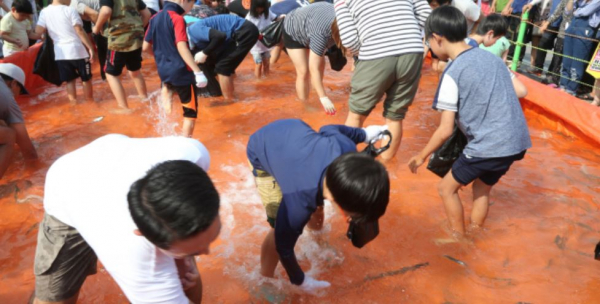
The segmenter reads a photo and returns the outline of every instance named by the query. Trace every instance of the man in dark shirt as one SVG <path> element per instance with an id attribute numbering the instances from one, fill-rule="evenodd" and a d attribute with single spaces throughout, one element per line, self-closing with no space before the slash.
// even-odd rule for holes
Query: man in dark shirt
<path id="1" fill-rule="evenodd" d="M 328 287 L 330 283 L 323 281 L 318 281 L 305 275 L 298 263 L 294 251 L 294 247 L 305 226 L 319 230 L 323 225 L 323 200 L 326 199 L 340 206 L 344 213 L 357 223 L 375 223 L 384 214 L 389 198 L 389 177 L 385 168 L 371 157 L 363 154 L 356 153 L 356 144 L 379 139 L 386 126 L 371 126 L 363 129 L 336 125 L 323 126 L 318 133 L 301 120 L 290 119 L 276 121 L 260 129 L 250 137 L 247 149 L 247 155 L 255 176 L 258 189 L 267 213 L 267 219 L 272 228 L 267 235 L 263 243 L 261 253 L 261 274 L 273 278 L 276 266 L 280 260 L 292 283 L 306 290 Z"/>

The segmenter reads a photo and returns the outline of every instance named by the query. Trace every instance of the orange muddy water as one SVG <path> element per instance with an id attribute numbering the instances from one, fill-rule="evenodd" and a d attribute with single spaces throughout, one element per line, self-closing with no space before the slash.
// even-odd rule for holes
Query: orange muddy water
<path id="1" fill-rule="evenodd" d="M 389 208 L 381 221 L 381 235 L 362 250 L 354 248 L 345 236 L 346 226 L 336 208 L 326 205 L 326 224 L 322 233 L 305 232 L 295 250 L 304 269 L 314 277 L 331 282 L 330 288 L 315 295 L 302 293 L 291 287 L 283 269 L 277 268 L 277 280 L 265 281 L 259 274 L 260 243 L 269 228 L 244 155 L 247 138 L 261 126 L 280 118 L 300 118 L 316 128 L 326 124 L 341 124 L 345 120 L 351 73 L 349 65 L 341 72 L 326 71 L 325 86 L 339 110 L 336 116 L 326 116 L 314 94 L 306 104 L 295 99 L 295 72 L 287 56 L 283 55 L 269 78 L 259 81 L 254 78 L 252 60 L 249 56 L 238 70 L 235 82 L 239 101 L 226 105 L 218 99 L 201 99 L 198 120 L 194 136 L 206 145 L 212 156 L 210 174 L 221 194 L 224 227 L 209 256 L 197 258 L 204 285 L 204 303 L 596 303 L 600 302 L 600 262 L 593 259 L 593 250 L 600 237 L 600 163 L 599 146 L 578 138 L 528 107 L 525 111 L 534 145 L 523 161 L 518 162 L 492 191 L 490 212 L 483 232 L 475 236 L 474 246 L 440 242 L 446 237 L 446 216 L 436 189 L 438 178 L 423 168 L 414 176 L 406 166 L 407 160 L 424 146 L 437 125 L 440 116 L 430 108 L 437 84 L 437 77 L 426 63 L 419 91 L 406 119 L 403 143 L 395 161 L 386 165 L 391 176 L 392 190 Z M 130 97 L 129 102 L 135 112 L 129 116 L 112 112 L 116 104 L 108 86 L 94 74 L 95 102 L 69 106 L 64 88 L 47 88 L 39 95 L 19 99 L 28 127 L 39 153 L 40 161 L 27 164 L 18 152 L 0 187 L 0 303 L 25 303 L 34 290 L 33 261 L 39 222 L 42 218 L 45 173 L 57 158 L 107 133 L 120 133 L 135 137 L 148 137 L 178 134 L 181 120 L 181 108 L 176 100 L 172 115 L 165 115 L 158 105 L 159 80 L 152 59 L 145 59 L 143 70 L 151 97 L 149 102 Z M 98 274 L 88 278 L 80 294 L 80 303 L 128 303 L 108 273 L 100 266 Z M 366 124 L 383 124 L 381 104 L 368 120 Z M 466 213 L 471 209 L 471 189 L 461 191 Z M 123 78 L 128 94 L 136 94 L 132 82 Z"/>

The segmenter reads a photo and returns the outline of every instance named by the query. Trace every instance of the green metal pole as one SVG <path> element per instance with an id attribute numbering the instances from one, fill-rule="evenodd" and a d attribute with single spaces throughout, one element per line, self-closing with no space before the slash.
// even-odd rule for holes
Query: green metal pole
<path id="1" fill-rule="evenodd" d="M 529 11 L 523 13 L 516 43 L 515 51 L 514 51 L 512 63 L 511 68 L 512 71 L 517 71 L 518 63 L 520 56 L 523 44 L 524 37 L 526 30 L 527 25 L 526 21 L 528 20 L 529 15 Z"/>

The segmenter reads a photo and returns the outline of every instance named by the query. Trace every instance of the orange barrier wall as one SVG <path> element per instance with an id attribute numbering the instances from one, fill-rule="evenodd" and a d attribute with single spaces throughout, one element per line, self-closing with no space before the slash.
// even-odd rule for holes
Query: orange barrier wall
<path id="1" fill-rule="evenodd" d="M 549 118 L 557 118 L 563 122 L 565 126 L 557 126 L 557 128 L 565 127 L 574 133 L 581 135 L 590 139 L 597 144 L 600 144 L 600 107 L 593 106 L 590 104 L 558 90 L 547 86 L 521 75 L 519 79 L 524 83 L 528 90 L 528 94 L 523 102 L 524 107 L 528 107 L 528 103 L 534 105 L 533 110 L 542 115 L 549 116 L 554 116 Z"/>
<path id="2" fill-rule="evenodd" d="M 27 50 L 28 51 L 19 52 L 0 60 L 0 63 L 12 63 L 20 67 L 24 70 L 26 77 L 26 81 L 25 86 L 28 91 L 33 95 L 40 93 L 44 87 L 50 84 L 37 75 L 33 74 L 33 70 L 35 62 L 38 52 L 42 45 L 42 43 L 38 43 Z"/>

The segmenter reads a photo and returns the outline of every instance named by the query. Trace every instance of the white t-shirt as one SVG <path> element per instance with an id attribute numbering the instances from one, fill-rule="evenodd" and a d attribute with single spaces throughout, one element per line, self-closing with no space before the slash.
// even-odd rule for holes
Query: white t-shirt
<path id="1" fill-rule="evenodd" d="M 250 21 L 252 23 L 257 26 L 258 30 L 261 31 L 272 23 L 277 17 L 273 13 L 269 11 L 269 15 L 266 19 L 262 13 L 258 18 L 252 17 L 250 13 L 246 16 L 246 20 Z M 271 50 L 265 46 L 261 41 L 257 41 L 255 45 L 250 52 L 253 54 L 260 54 Z"/>
<path id="2" fill-rule="evenodd" d="M 72 60 L 89 58 L 88 52 L 74 29 L 75 25 L 83 25 L 82 20 L 76 10 L 68 6 L 62 5 L 50 5 L 41 11 L 37 25 L 46 28 L 50 37 L 52 38 L 54 44 L 55 60 Z"/>
<path id="3" fill-rule="evenodd" d="M 481 11 L 480 7 L 471 0 L 453 0 L 451 5 L 461 11 L 465 16 L 467 20 L 467 34 L 470 34 L 474 25 L 474 23 L 478 21 L 480 17 Z"/>
<path id="4" fill-rule="evenodd" d="M 128 207 L 127 196 L 130 186 L 154 166 L 168 160 L 188 160 L 208 171 L 210 157 L 205 147 L 197 140 L 181 137 L 149 138 L 130 138 L 124 135 L 112 134 L 102 137 L 83 147 L 61 157 L 50 168 L 46 177 L 44 206 L 46 213 L 75 228 L 96 253 L 99 259 L 132 303 L 176 303 L 188 304 L 188 300 L 183 292 L 177 269 L 173 258 L 166 255 L 145 238 L 134 234 L 136 227 L 131 217 Z"/>

